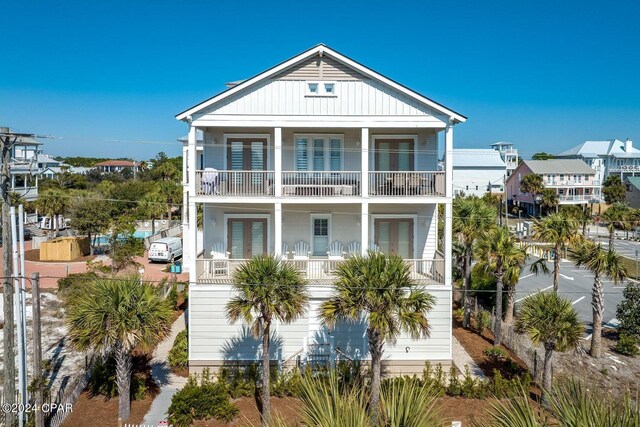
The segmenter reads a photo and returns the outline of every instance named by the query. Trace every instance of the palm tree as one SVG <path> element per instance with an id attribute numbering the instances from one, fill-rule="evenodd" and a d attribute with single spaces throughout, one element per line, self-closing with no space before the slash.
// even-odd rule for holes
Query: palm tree
<path id="1" fill-rule="evenodd" d="M 627 230 L 631 229 L 634 222 L 634 217 L 633 212 L 626 203 L 617 202 L 607 208 L 607 210 L 602 214 L 602 218 L 608 223 L 607 227 L 609 232 L 609 250 L 614 250 L 614 241 L 615 229 L 618 228 L 623 230 Z"/>
<path id="2" fill-rule="evenodd" d="M 165 211 L 165 207 L 166 199 L 158 192 L 154 191 L 146 194 L 142 199 L 139 205 L 139 209 L 141 214 L 145 219 L 150 218 L 152 223 L 152 235 L 155 235 L 155 219 L 161 219 L 163 214 Z"/>
<path id="3" fill-rule="evenodd" d="M 132 370 L 132 351 L 137 348 L 147 351 L 168 334 L 170 327 L 171 308 L 165 299 L 161 297 L 158 288 L 140 282 L 138 276 L 129 276 L 117 279 L 111 278 L 98 278 L 73 294 L 67 302 L 67 324 L 71 341 L 76 348 L 83 351 L 91 349 L 104 355 L 114 354 L 116 362 L 116 377 L 119 399 L 119 418 L 124 421 L 130 417 L 130 385 Z"/>
<path id="4" fill-rule="evenodd" d="M 520 191 L 524 193 L 528 193 L 532 195 L 534 208 L 533 215 L 535 218 L 535 208 L 537 197 L 544 189 L 544 185 L 542 176 L 537 174 L 531 174 L 523 177 L 520 182 Z"/>
<path id="5" fill-rule="evenodd" d="M 476 197 L 469 197 L 465 198 L 455 198 L 453 204 L 453 221 L 452 228 L 460 246 L 462 258 L 463 296 L 464 312 L 463 327 L 469 327 L 471 311 L 471 295 L 470 295 L 473 248 L 474 242 L 489 228 L 495 223 L 496 213 L 495 209 L 491 206 L 487 205 L 484 201 Z"/>
<path id="6" fill-rule="evenodd" d="M 552 380 L 551 361 L 554 351 L 564 352 L 575 348 L 578 344 L 584 329 L 570 301 L 559 296 L 555 293 L 538 293 L 526 299 L 520 309 L 516 322 L 516 330 L 527 334 L 535 345 L 542 344 L 544 348 L 544 365 L 542 381 L 542 398 L 544 403 L 547 392 L 551 391 Z"/>
<path id="7" fill-rule="evenodd" d="M 172 181 L 161 181 L 158 188 L 158 193 L 162 196 L 166 204 L 168 218 L 169 224 L 171 223 L 173 206 L 176 202 L 182 198 L 182 191 L 179 185 Z"/>
<path id="8" fill-rule="evenodd" d="M 553 284 L 554 292 L 558 292 L 560 263 L 560 251 L 565 248 L 567 244 L 574 242 L 579 238 L 578 229 L 578 224 L 574 217 L 563 213 L 556 213 L 539 220 L 534 220 L 533 231 L 533 236 L 537 241 L 552 243 L 555 251 L 553 274 Z M 532 265 L 532 270 L 536 273 L 544 269 L 542 265 L 546 263 L 546 259 L 541 259 Z"/>
<path id="9" fill-rule="evenodd" d="M 550 211 L 555 209 L 557 213 L 558 203 L 558 195 L 555 189 L 549 188 L 544 188 L 541 193 L 541 199 L 540 203 L 541 209 L 544 208 L 546 213 L 550 212 Z"/>
<path id="10" fill-rule="evenodd" d="M 364 255 L 356 255 L 339 264 L 335 273 L 337 277 L 334 294 L 320 306 L 320 317 L 322 322 L 330 328 L 334 328 L 338 320 L 352 321 L 366 318 L 369 349 L 371 360 L 371 391 L 369 408 L 372 425 L 377 425 L 380 415 L 381 360 L 385 342 L 394 342 L 403 330 L 409 333 L 416 339 L 428 336 L 430 331 L 427 313 L 434 308 L 435 298 L 415 283 L 411 276 L 408 264 L 398 255 L 371 251 Z"/>
<path id="11" fill-rule="evenodd" d="M 36 202 L 37 208 L 46 216 L 50 217 L 55 223 L 55 236 L 58 236 L 59 232 L 59 216 L 65 212 L 68 206 L 68 196 L 63 192 L 56 189 L 50 189 L 40 194 Z"/>
<path id="12" fill-rule="evenodd" d="M 232 323 L 241 319 L 250 325 L 250 329 L 255 338 L 262 338 L 262 409 L 261 420 L 263 426 L 268 426 L 270 418 L 270 366 L 269 352 L 272 322 L 276 320 L 283 323 L 291 323 L 305 314 L 309 303 L 309 297 L 305 281 L 300 272 L 290 264 L 273 255 L 259 255 L 239 266 L 233 276 L 233 284 L 236 294 L 226 305 L 227 316 Z"/>
<path id="13" fill-rule="evenodd" d="M 613 248 L 603 252 L 601 244 L 596 244 L 590 241 L 585 240 L 570 251 L 570 257 L 577 265 L 590 271 L 594 274 L 594 281 L 592 289 L 592 313 L 593 329 L 590 352 L 592 357 L 600 357 L 602 352 L 601 343 L 602 324 L 605 304 L 602 282 L 603 278 L 608 278 L 616 284 L 627 278 L 627 272 L 623 264 L 622 257 L 617 254 Z"/>
<path id="14" fill-rule="evenodd" d="M 494 331 L 494 345 L 499 345 L 501 341 L 502 307 L 503 288 L 505 280 L 510 283 L 516 283 L 520 273 L 526 262 L 527 256 L 526 250 L 518 246 L 516 237 L 511 235 L 507 227 L 497 227 L 488 231 L 477 243 L 474 249 L 481 268 L 496 278 L 496 298 L 495 317 L 496 321 Z"/>

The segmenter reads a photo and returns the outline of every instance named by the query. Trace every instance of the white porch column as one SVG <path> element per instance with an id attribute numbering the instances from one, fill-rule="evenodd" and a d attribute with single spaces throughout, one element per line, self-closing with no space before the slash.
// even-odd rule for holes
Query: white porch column
<path id="1" fill-rule="evenodd" d="M 369 128 L 362 128 L 361 131 L 361 171 L 362 175 L 361 180 L 361 194 L 364 198 L 369 196 Z"/>
<path id="2" fill-rule="evenodd" d="M 452 179 L 453 151 L 453 123 L 450 121 L 445 130 L 445 166 L 446 180 L 445 195 L 447 199 L 445 203 L 444 233 L 445 285 L 452 286 L 452 266 L 453 262 L 452 245 L 452 207 L 453 185 Z"/>
<path id="3" fill-rule="evenodd" d="M 275 231 L 274 238 L 274 253 L 278 256 L 287 255 L 282 253 L 282 205 L 280 202 L 276 202 L 274 212 L 274 227 Z"/>
<path id="4" fill-rule="evenodd" d="M 274 129 L 274 166 L 275 174 L 274 181 L 275 189 L 274 194 L 276 198 L 281 197 L 282 187 L 282 130 L 279 126 Z M 281 250 L 281 246 L 276 244 L 276 248 L 277 254 Z"/>
<path id="5" fill-rule="evenodd" d="M 188 247 L 186 247 L 186 253 L 188 257 L 186 261 L 186 266 L 190 274 L 190 283 L 195 284 L 197 277 L 196 270 L 197 248 L 197 211 L 196 204 L 194 200 L 196 195 L 196 182 L 197 156 L 197 130 L 195 126 L 190 126 L 188 137 L 187 164 L 188 186 L 188 194 L 186 198 L 188 205 L 188 226 L 187 239 Z"/>
<path id="6" fill-rule="evenodd" d="M 368 202 L 364 202 L 361 206 L 361 252 L 363 255 L 366 254 L 369 248 L 369 209 Z"/>

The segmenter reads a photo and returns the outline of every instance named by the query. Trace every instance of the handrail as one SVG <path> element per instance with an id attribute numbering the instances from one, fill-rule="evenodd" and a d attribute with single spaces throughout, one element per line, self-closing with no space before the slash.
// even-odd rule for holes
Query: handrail
<path id="1" fill-rule="evenodd" d="M 302 354 L 304 350 L 304 348 L 301 348 L 301 349 L 287 357 L 282 360 L 282 363 L 285 363 L 291 360 L 297 356 Z"/>
<path id="2" fill-rule="evenodd" d="M 354 359 L 345 353 L 338 347 L 334 347 L 334 350 L 341 355 L 350 361 L 353 362 L 356 360 Z"/>

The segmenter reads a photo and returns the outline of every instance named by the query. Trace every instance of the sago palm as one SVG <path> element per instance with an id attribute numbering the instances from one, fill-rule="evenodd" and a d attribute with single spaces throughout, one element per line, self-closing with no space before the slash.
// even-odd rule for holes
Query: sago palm
<path id="1" fill-rule="evenodd" d="M 252 334 L 257 338 L 261 338 L 262 344 L 262 410 L 261 419 L 263 427 L 269 425 L 270 415 L 270 387 L 269 352 L 272 322 L 276 320 L 283 323 L 291 323 L 305 314 L 309 303 L 309 297 L 305 281 L 300 272 L 290 264 L 273 255 L 259 255 L 240 265 L 233 275 L 233 285 L 236 293 L 226 305 L 227 316 L 232 323 L 241 320 L 249 324 Z"/>
<path id="2" fill-rule="evenodd" d="M 533 231 L 533 237 L 540 242 L 553 243 L 555 252 L 553 274 L 553 286 L 554 292 L 558 292 L 559 282 L 560 260 L 560 252 L 569 244 L 576 241 L 579 237 L 578 228 L 579 224 L 574 217 L 563 213 L 556 213 L 539 220 L 534 220 Z M 540 263 L 546 263 L 545 259 L 541 259 L 532 265 L 533 272 L 537 272 L 544 269 Z"/>
<path id="3" fill-rule="evenodd" d="M 605 278 L 612 280 L 615 284 L 627 278 L 627 271 L 623 264 L 622 258 L 611 248 L 607 251 L 603 250 L 601 244 L 597 244 L 586 240 L 577 245 L 570 251 L 570 257 L 578 266 L 590 271 L 594 274 L 594 281 L 592 289 L 592 313 L 593 329 L 590 352 L 593 357 L 600 357 L 602 353 L 601 343 L 602 325 L 605 303 L 602 280 Z"/>
<path id="4" fill-rule="evenodd" d="M 488 231 L 477 243 L 474 249 L 477 258 L 482 269 L 496 278 L 496 298 L 495 317 L 496 321 L 494 331 L 494 345 L 499 345 L 501 341 L 502 323 L 502 303 L 505 279 L 511 283 L 516 283 L 520 273 L 526 262 L 527 258 L 526 250 L 518 246 L 517 238 L 511 235 L 507 227 L 496 227 Z"/>
<path id="5" fill-rule="evenodd" d="M 570 301 L 560 297 L 555 293 L 538 293 L 526 299 L 520 309 L 516 322 L 516 330 L 527 334 L 535 345 L 542 344 L 544 351 L 544 364 L 542 380 L 543 396 L 543 402 L 547 393 L 551 391 L 552 378 L 551 367 L 551 361 L 554 351 L 564 352 L 575 348 L 578 344 L 584 329 Z"/>
<path id="6" fill-rule="evenodd" d="M 122 278 L 99 278 L 76 292 L 68 301 L 66 321 L 71 342 L 79 350 L 94 350 L 104 355 L 114 354 L 116 363 L 116 377 L 119 399 L 119 419 L 126 420 L 130 416 L 130 385 L 132 370 L 132 351 L 137 348 L 147 351 L 166 336 L 170 328 L 171 309 L 167 301 L 162 298 L 157 288 L 141 282 L 136 275 Z"/>
<path id="7" fill-rule="evenodd" d="M 453 204 L 453 219 L 452 224 L 453 232 L 460 246 L 462 258 L 463 295 L 464 313 L 463 326 L 468 328 L 471 314 L 471 297 L 470 293 L 473 250 L 473 244 L 481 235 L 495 223 L 496 217 L 496 210 L 477 197 L 468 197 L 464 198 L 455 198 Z"/>
<path id="8" fill-rule="evenodd" d="M 408 264 L 398 255 L 370 251 L 365 255 L 356 255 L 339 264 L 335 272 L 337 277 L 333 295 L 320 306 L 320 318 L 329 328 L 333 328 L 338 320 L 355 320 L 366 319 L 368 344 L 371 360 L 371 391 L 369 405 L 370 417 L 373 425 L 377 425 L 380 418 L 380 406 L 381 363 L 385 342 L 393 343 L 402 332 L 407 332 L 415 339 L 429 336 L 430 326 L 427 317 L 428 312 L 434 308 L 435 298 L 415 283 L 411 276 Z"/>

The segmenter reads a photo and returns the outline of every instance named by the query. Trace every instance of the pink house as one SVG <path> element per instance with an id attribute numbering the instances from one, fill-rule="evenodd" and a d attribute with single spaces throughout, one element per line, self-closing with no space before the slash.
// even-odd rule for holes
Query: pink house
<path id="1" fill-rule="evenodd" d="M 521 192 L 520 183 L 525 176 L 532 174 L 537 174 L 543 177 L 544 187 L 555 189 L 558 196 L 559 205 L 568 204 L 579 204 L 598 203 L 601 198 L 601 183 L 596 176 L 596 172 L 583 161 L 578 159 L 552 159 L 548 160 L 525 160 L 521 162 L 512 174 L 507 179 L 507 198 L 511 204 L 522 207 L 527 213 L 532 214 L 539 201 L 534 201 L 533 194 Z"/>

